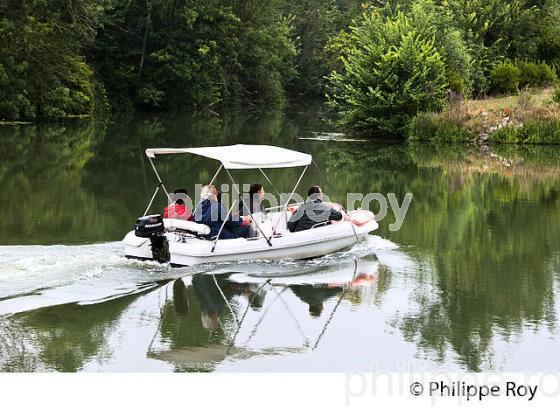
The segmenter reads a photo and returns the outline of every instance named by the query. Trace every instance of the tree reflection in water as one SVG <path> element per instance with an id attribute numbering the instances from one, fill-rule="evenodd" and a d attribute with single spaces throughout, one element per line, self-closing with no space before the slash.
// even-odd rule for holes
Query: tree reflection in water
<path id="1" fill-rule="evenodd" d="M 111 357 L 111 351 L 107 339 L 119 324 L 122 314 L 142 293 L 139 293 L 92 305 L 67 304 L 43 308 L 5 318 L 0 323 L 0 364 L 2 371 L 21 372 L 52 370 L 64 372 L 75 372 L 82 369 L 86 361 L 95 358 Z"/>
<path id="2" fill-rule="evenodd" d="M 378 235 L 399 245 L 413 261 L 414 269 L 378 268 L 375 292 L 361 292 L 344 285 L 342 291 L 305 283 L 265 285 L 261 292 L 267 296 L 248 298 L 256 290 L 239 289 L 239 283 L 263 285 L 233 272 L 228 276 L 215 275 L 228 304 L 210 281 L 201 292 L 189 281 L 173 302 L 168 301 L 155 345 L 160 353 L 190 347 L 227 346 L 236 334 L 232 354 L 261 354 L 275 342 L 265 337 L 273 331 L 265 331 L 277 309 L 288 315 L 283 327 L 296 326 L 282 300 L 301 323 L 303 331 L 324 323 L 339 297 L 353 304 L 380 303 L 391 286 L 410 297 L 406 306 L 390 313 L 389 325 L 398 330 L 395 342 L 414 345 L 418 357 L 434 360 L 437 367 L 457 364 L 463 369 L 480 370 L 496 368 L 496 353 L 513 360 L 511 354 L 496 343 L 518 340 L 523 344 L 537 332 L 547 331 L 554 336 L 558 331 L 558 301 L 554 291 L 559 286 L 560 232 L 554 225 L 560 215 L 560 149 L 555 147 L 495 145 L 487 147 L 456 145 L 422 145 L 375 141 L 349 142 L 301 140 L 297 138 L 313 131 L 328 131 L 317 114 L 289 115 L 278 112 L 259 118 L 233 114 L 215 118 L 196 118 L 178 115 L 118 120 L 111 124 L 86 122 L 24 127 L 0 127 L 0 185 L 2 189 L 0 204 L 5 216 L 0 219 L 0 244 L 79 244 L 120 240 L 142 212 L 155 184 L 143 152 L 149 146 L 196 146 L 238 143 L 270 143 L 310 153 L 327 175 L 336 192 L 393 193 L 401 200 L 408 191 L 415 195 L 400 232 L 389 232 L 390 216 L 381 222 Z M 0 335 L 13 354 L 0 362 L 7 368 L 33 368 L 80 369 L 84 361 L 71 352 L 73 343 L 50 344 L 50 338 L 40 336 L 39 355 L 32 359 L 30 347 L 19 342 L 34 338 L 33 322 L 21 328 L 24 314 L 13 321 L 2 320 L 2 326 L 12 326 Z M 168 158 L 158 163 L 162 176 L 172 186 L 183 186 L 192 191 L 196 183 L 209 180 L 214 169 L 205 159 Z M 41 313 L 44 322 L 53 321 L 52 329 L 38 327 L 42 335 L 60 326 L 59 332 L 79 332 L 80 327 L 70 330 L 76 318 L 64 312 L 69 324 L 57 317 L 64 309 L 51 308 L 51 316 Z M 273 170 L 270 175 L 280 192 L 289 192 L 300 170 Z M 287 331 L 279 335 L 285 346 L 313 346 L 313 337 Z M 79 336 L 67 336 L 78 344 L 84 358 L 103 351 L 78 341 Z M 300 184 L 302 192 L 322 179 L 311 169 Z M 259 181 L 261 174 L 245 172 L 239 180 Z M 248 345 L 243 346 L 258 321 L 256 314 L 265 315 Z M 158 196 L 153 209 L 162 209 L 166 200 Z M 248 310 L 240 330 L 235 325 Z M 538 349 L 546 344 L 537 340 Z"/>
<path id="3" fill-rule="evenodd" d="M 409 254 L 416 259 L 417 267 L 411 275 L 417 283 L 411 297 L 415 311 L 397 314 L 394 323 L 402 332 L 406 340 L 415 343 L 423 355 L 442 363 L 450 361 L 450 355 L 457 354 L 460 365 L 472 371 L 494 368 L 492 347 L 499 338 L 508 341 L 530 329 L 549 328 L 552 332 L 557 326 L 554 289 L 558 270 L 558 246 L 560 242 L 560 230 L 552 228 L 551 223 L 560 217 L 560 153 L 557 147 L 524 147 L 498 146 L 484 152 L 475 147 L 410 145 L 380 147 L 375 154 L 360 151 L 356 146 L 343 148 L 338 145 L 339 155 L 331 155 L 327 167 L 338 168 L 343 161 L 346 178 L 359 180 L 358 192 L 396 192 L 401 198 L 407 191 L 415 194 L 401 231 L 391 233 L 382 222 L 380 234 L 403 246 L 411 245 Z M 361 178 L 365 169 L 369 169 L 368 178 Z"/>

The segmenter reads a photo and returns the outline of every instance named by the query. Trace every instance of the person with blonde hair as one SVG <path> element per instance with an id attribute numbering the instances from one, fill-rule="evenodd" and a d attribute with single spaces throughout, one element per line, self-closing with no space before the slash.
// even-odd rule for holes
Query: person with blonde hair
<path id="1" fill-rule="evenodd" d="M 214 185 L 204 185 L 201 190 L 201 202 L 195 214 L 195 222 L 202 223 L 210 227 L 209 240 L 219 235 L 219 239 L 225 239 L 246 238 L 250 236 L 249 225 L 244 225 L 239 216 L 228 211 L 218 200 L 218 191 Z"/>

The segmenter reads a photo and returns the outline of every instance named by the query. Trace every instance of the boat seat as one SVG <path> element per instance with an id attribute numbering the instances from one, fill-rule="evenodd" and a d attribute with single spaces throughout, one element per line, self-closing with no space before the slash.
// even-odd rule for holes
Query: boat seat
<path id="1" fill-rule="evenodd" d="M 204 236 L 210 234 L 210 227 L 204 224 L 199 223 L 180 219 L 172 218 L 164 218 L 164 225 L 167 229 L 171 231 L 176 230 L 189 232 L 199 236 Z"/>
<path id="2" fill-rule="evenodd" d="M 357 226 L 362 226 L 369 222 L 373 220 L 375 220 L 375 216 L 372 211 L 364 210 L 360 210 L 362 209 L 354 211 L 350 214 L 350 216 L 353 224 Z"/>

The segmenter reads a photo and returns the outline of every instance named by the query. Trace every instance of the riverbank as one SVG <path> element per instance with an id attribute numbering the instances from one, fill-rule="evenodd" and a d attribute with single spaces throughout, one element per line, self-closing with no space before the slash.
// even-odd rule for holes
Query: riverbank
<path id="1" fill-rule="evenodd" d="M 407 128 L 407 139 L 417 141 L 451 142 L 505 143 L 524 144 L 560 144 L 560 105 L 553 100 L 554 88 L 550 87 L 537 90 L 522 90 L 517 96 L 498 97 L 475 100 L 453 100 L 446 109 L 439 113 L 419 113 Z"/>

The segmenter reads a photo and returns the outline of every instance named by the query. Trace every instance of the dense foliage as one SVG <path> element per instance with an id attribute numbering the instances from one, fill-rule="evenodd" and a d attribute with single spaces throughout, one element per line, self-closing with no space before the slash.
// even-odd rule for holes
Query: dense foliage
<path id="1" fill-rule="evenodd" d="M 105 10 L 103 24 L 98 31 L 97 39 L 90 52 L 92 64 L 98 68 L 113 101 L 121 100 L 124 104 L 135 102 L 149 108 L 196 110 L 235 100 L 254 102 L 276 103 L 283 101 L 283 90 L 293 71 L 293 58 L 297 54 L 292 40 L 292 26 L 289 18 L 281 15 L 279 8 L 280 1 L 242 0 L 230 2 L 214 0 L 182 0 L 178 1 L 154 0 L 112 0 Z"/>
<path id="2" fill-rule="evenodd" d="M 512 94 L 525 87 L 541 87 L 554 85 L 558 79 L 555 69 L 544 63 L 537 63 L 526 61 L 517 61 L 513 63 L 509 61 L 505 61 L 494 66 L 490 73 L 491 90 L 495 93 L 499 93 Z"/>
<path id="3" fill-rule="evenodd" d="M 337 123 L 347 129 L 360 132 L 386 130 L 380 123 L 390 121 L 402 127 L 419 111 L 435 111 L 445 105 L 444 95 L 439 90 L 443 84 L 451 97 L 475 97 L 489 93 L 516 93 L 521 85 L 538 86 L 550 85 L 556 81 L 554 66 L 560 63 L 556 36 L 560 22 L 560 0 L 541 1 L 519 0 L 508 2 L 497 0 L 411 0 L 390 2 L 378 7 L 369 6 L 365 14 L 330 42 L 340 57 L 329 77 L 329 102 L 337 116 Z M 405 88 L 407 94 L 416 101 L 424 101 L 429 103 L 413 105 L 408 112 L 401 103 L 392 106 L 400 118 L 380 118 L 380 113 L 371 110 L 377 103 L 363 98 L 362 95 L 378 89 L 378 81 L 385 85 L 384 77 L 374 79 L 378 62 L 384 52 L 395 53 L 401 48 L 400 44 L 409 32 L 418 41 L 423 41 L 431 45 L 431 59 L 441 59 L 445 71 L 444 82 L 434 82 L 434 78 L 424 78 L 412 92 Z M 386 78 L 397 78 L 398 84 L 405 87 L 411 77 L 421 76 L 430 65 L 423 61 L 418 47 L 415 54 L 408 54 L 407 66 L 414 67 L 412 73 L 396 69 L 385 73 Z M 407 21 L 406 31 L 402 31 L 381 51 L 369 44 L 378 40 L 379 32 L 388 32 L 397 21 Z M 402 90 L 384 88 L 384 101 L 398 102 Z M 361 49 L 362 59 L 355 57 L 356 51 Z M 400 131 L 398 127 L 390 126 L 392 132 Z"/>
<path id="4" fill-rule="evenodd" d="M 95 94 L 102 91 L 92 69 L 82 52 L 83 47 L 90 45 L 95 39 L 97 23 L 97 7 L 94 0 L 81 0 L 72 2 L 73 7 L 68 7 L 68 2 L 61 0 L 37 0 L 33 1 L 1 0 L 0 5 L 0 118 L 14 119 L 43 117 L 52 118 L 70 115 L 89 114 L 94 110 Z"/>
<path id="5" fill-rule="evenodd" d="M 490 72 L 491 86 L 493 90 L 499 93 L 513 93 L 518 90 L 519 85 L 521 78 L 521 69 L 510 62 L 506 62 L 495 65 Z"/>
<path id="6" fill-rule="evenodd" d="M 329 105 L 338 112 L 338 123 L 343 126 L 350 126 L 359 131 L 366 132 L 370 130 L 390 132 L 401 131 L 410 117 L 419 111 L 440 109 L 443 104 L 447 83 L 444 63 L 433 42 L 434 31 L 428 29 L 421 31 L 416 28 L 413 19 L 400 12 L 386 18 L 376 12 L 364 16 L 360 26 L 351 28 L 349 33 L 344 32 L 339 35 L 332 46 L 341 54 L 342 71 L 331 73 L 328 98 Z"/>
<path id="7" fill-rule="evenodd" d="M 321 97 L 328 90 L 332 107 L 342 123 L 359 130 L 398 128 L 417 109 L 437 109 L 442 103 L 442 87 L 467 97 L 492 92 L 492 70 L 504 61 L 523 62 L 530 71 L 541 63 L 551 70 L 560 63 L 560 0 L 300 0 L 0 0 L 0 119 L 60 118 L 75 115 L 90 115 L 97 110 L 129 111 L 134 109 L 157 110 L 215 111 L 232 105 L 255 106 L 281 105 L 286 101 Z M 372 100 L 367 96 L 369 87 L 376 91 L 375 76 L 384 75 L 391 79 Z M 376 75 L 363 68 L 370 63 L 381 64 Z M 353 104 L 367 104 L 360 115 L 349 108 Z M 359 85 L 361 95 L 350 98 L 349 88 Z M 376 119 L 381 113 L 396 118 Z M 519 86 L 526 82 L 522 72 Z M 373 45 L 374 37 L 383 41 Z"/>

